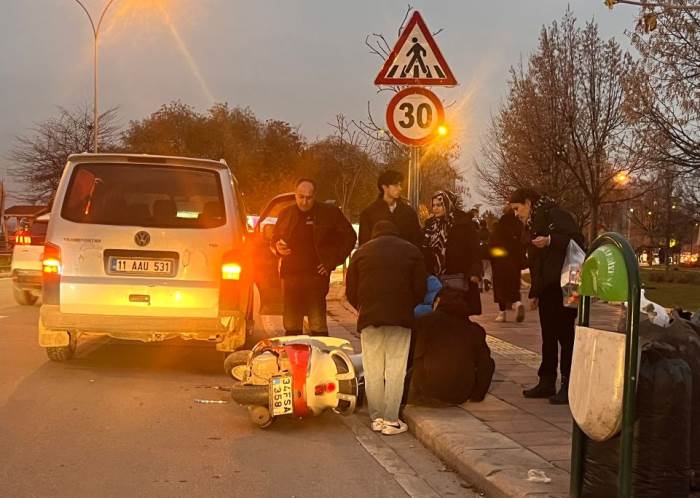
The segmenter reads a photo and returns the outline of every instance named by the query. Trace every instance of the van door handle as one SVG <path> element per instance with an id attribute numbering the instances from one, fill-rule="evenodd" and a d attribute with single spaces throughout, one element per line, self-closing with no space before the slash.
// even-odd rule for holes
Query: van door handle
<path id="1" fill-rule="evenodd" d="M 129 297 L 129 301 L 132 302 L 136 302 L 145 303 L 150 305 L 150 295 L 140 294 L 130 294 Z"/>

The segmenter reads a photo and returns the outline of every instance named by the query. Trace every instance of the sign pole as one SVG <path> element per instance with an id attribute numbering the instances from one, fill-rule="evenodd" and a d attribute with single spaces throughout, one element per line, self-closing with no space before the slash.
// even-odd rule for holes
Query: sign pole
<path id="1" fill-rule="evenodd" d="M 409 150 L 408 186 L 408 197 L 409 203 L 417 212 L 418 210 L 420 202 L 420 147 L 416 146 L 411 146 Z"/>

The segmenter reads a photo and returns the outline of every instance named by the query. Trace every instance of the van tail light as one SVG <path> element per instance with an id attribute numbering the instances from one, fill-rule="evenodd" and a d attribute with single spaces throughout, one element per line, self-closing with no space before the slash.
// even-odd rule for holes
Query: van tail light
<path id="1" fill-rule="evenodd" d="M 18 231 L 15 236 L 15 244 L 18 245 L 31 245 L 31 240 L 32 242 L 31 236 L 29 232 L 23 231 Z"/>
<path id="2" fill-rule="evenodd" d="M 44 243 L 44 253 L 42 257 L 42 300 L 43 304 L 52 305 L 60 305 L 60 286 L 62 267 L 60 247 L 50 243 Z"/>
<path id="3" fill-rule="evenodd" d="M 247 297 L 247 288 L 243 281 L 247 274 L 246 265 L 243 260 L 243 251 L 234 249 L 226 252 L 223 256 L 221 263 L 220 272 L 221 277 L 219 306 L 220 312 L 235 311 L 240 311 L 245 309 L 245 301 Z"/>
<path id="4" fill-rule="evenodd" d="M 241 280 L 242 267 L 240 263 L 234 262 L 223 262 L 221 269 L 221 276 L 223 280 Z"/>
<path id="5" fill-rule="evenodd" d="M 59 247 L 50 243 L 46 243 L 44 247 L 44 253 L 42 259 L 42 270 L 44 274 L 56 274 L 60 275 L 61 271 L 61 252 Z"/>

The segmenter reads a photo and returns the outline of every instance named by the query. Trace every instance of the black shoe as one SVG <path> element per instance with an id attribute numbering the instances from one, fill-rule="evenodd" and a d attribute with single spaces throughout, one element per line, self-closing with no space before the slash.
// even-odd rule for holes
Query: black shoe
<path id="1" fill-rule="evenodd" d="M 562 377 L 560 389 L 557 394 L 553 395 L 549 399 L 550 404 L 563 405 L 569 403 L 568 396 L 568 378 Z"/>
<path id="2" fill-rule="evenodd" d="M 541 377 L 538 384 L 534 387 L 529 389 L 523 390 L 523 396 L 526 398 L 548 398 L 556 393 L 556 384 L 555 379 Z"/>

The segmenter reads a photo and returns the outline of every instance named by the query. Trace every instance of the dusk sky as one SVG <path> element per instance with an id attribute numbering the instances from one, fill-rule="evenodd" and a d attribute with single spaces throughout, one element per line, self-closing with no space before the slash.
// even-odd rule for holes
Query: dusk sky
<path id="1" fill-rule="evenodd" d="M 279 118 L 298 126 L 308 141 L 332 133 L 329 124 L 338 112 L 356 120 L 365 118 L 368 99 L 376 116 L 382 120 L 389 93 L 377 94 L 373 82 L 382 62 L 368 52 L 363 40 L 368 33 L 384 33 L 392 44 L 407 6 L 407 1 L 389 0 L 287 0 L 244 2 L 237 0 L 116 0 L 105 18 L 100 46 L 100 109 L 118 106 L 121 123 L 145 117 L 165 103 L 178 99 L 203 111 L 216 101 L 251 108 L 260 119 Z M 472 169 L 478 150 L 480 136 L 505 93 L 508 69 L 535 48 L 541 26 L 561 17 L 568 4 L 565 0 L 416 0 L 410 4 L 420 11 L 431 30 L 445 29 L 436 39 L 460 86 L 435 91 L 447 102 L 456 102 L 447 115 L 458 124 L 461 155 L 458 165 L 467 176 L 473 203 L 479 199 Z M 92 33 L 86 15 L 74 0 L 3 0 L 0 21 L 0 174 L 15 192 L 22 187 L 9 179 L 7 155 L 17 134 L 26 134 L 33 125 L 55 115 L 58 105 L 69 108 L 92 103 Z M 633 29 L 638 9 L 621 5 L 609 11 L 600 0 L 573 0 L 568 3 L 581 22 L 595 18 L 604 37 L 614 36 L 626 46 L 625 29 Z M 95 18 L 107 0 L 84 0 Z"/>

